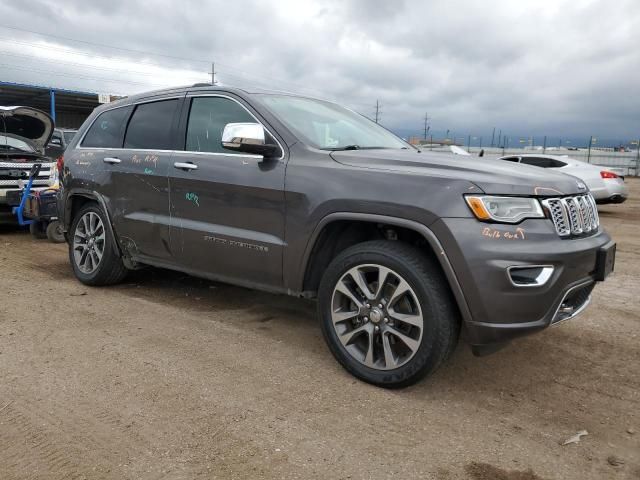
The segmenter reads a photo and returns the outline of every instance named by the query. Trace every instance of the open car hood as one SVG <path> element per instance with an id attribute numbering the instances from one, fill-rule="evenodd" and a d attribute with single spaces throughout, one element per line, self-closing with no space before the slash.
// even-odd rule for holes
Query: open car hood
<path id="1" fill-rule="evenodd" d="M 0 106 L 0 133 L 5 133 L 21 137 L 27 139 L 40 150 L 43 150 L 45 146 L 49 141 L 54 129 L 54 121 L 49 115 L 40 110 L 31 107 L 19 106 Z"/>

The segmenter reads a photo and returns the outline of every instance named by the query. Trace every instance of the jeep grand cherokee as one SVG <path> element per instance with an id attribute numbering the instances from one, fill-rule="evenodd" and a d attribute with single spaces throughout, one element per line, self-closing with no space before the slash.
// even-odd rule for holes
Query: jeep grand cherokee
<path id="1" fill-rule="evenodd" d="M 334 357 L 350 372 L 365 381 L 390 388 L 408 385 L 436 369 L 455 347 L 462 325 L 476 355 L 489 353 L 512 339 L 576 316 L 588 304 L 593 286 L 613 270 L 615 245 L 600 226 L 595 202 L 586 187 L 572 176 L 494 160 L 420 152 L 377 124 L 334 103 L 292 95 L 207 86 L 193 86 L 138 95 L 98 107 L 86 121 L 66 151 L 59 208 L 68 234 L 69 258 L 77 279 L 88 285 L 104 285 L 122 281 L 128 270 L 148 265 L 177 270 L 206 278 L 289 295 L 316 298 L 323 334 Z"/>

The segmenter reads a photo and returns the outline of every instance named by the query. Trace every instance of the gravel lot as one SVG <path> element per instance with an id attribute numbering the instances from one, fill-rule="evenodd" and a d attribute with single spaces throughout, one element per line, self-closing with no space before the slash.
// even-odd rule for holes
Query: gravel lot
<path id="1" fill-rule="evenodd" d="M 640 471 L 640 181 L 629 178 L 632 198 L 626 204 L 602 207 L 600 218 L 619 244 L 615 276 L 596 288 L 592 305 L 583 316 L 538 335 L 519 340 L 500 353 L 476 359 L 462 342 L 450 361 L 431 378 L 403 391 L 386 391 L 356 381 L 337 365 L 323 343 L 312 303 L 209 282 L 166 271 L 150 269 L 133 273 L 124 285 L 107 288 L 87 288 L 73 278 L 66 255 L 66 245 L 54 245 L 5 227 L 0 234 L 0 479 L 71 479 L 394 478 L 497 480 L 582 479 L 639 479 Z M 590 432 L 577 444 L 559 445 L 582 429 Z"/>

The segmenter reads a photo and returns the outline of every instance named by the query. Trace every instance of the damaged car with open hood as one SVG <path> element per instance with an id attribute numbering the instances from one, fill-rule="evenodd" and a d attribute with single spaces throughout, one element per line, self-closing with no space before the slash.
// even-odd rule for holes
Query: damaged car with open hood
<path id="1" fill-rule="evenodd" d="M 38 177 L 34 179 L 32 191 L 36 192 L 54 187 L 58 181 L 58 169 L 55 161 L 45 156 L 44 151 L 54 129 L 54 122 L 49 115 L 35 108 L 23 106 L 0 106 L 0 221 L 15 222 L 12 210 L 27 182 L 31 168 L 36 163 L 41 165 Z"/>

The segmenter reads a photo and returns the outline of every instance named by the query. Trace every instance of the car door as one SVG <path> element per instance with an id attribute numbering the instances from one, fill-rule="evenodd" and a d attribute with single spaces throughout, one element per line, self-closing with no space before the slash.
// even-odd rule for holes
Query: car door
<path id="1" fill-rule="evenodd" d="M 169 261 L 171 257 L 169 246 L 169 192 L 167 175 L 172 158 L 176 130 L 182 98 L 158 98 L 135 105 L 127 124 L 122 149 L 117 159 L 120 160 L 114 167 L 118 173 L 113 179 L 114 198 L 117 212 L 116 218 L 118 233 L 122 240 L 127 241 L 127 248 L 134 257 L 142 261 L 149 260 Z"/>
<path id="2" fill-rule="evenodd" d="M 217 278 L 249 284 L 277 287 L 282 286 L 282 264 L 285 210 L 284 195 L 285 157 L 274 159 L 266 159 L 258 155 L 241 154 L 224 149 L 221 144 L 222 131 L 227 123 L 259 122 L 257 113 L 240 99 L 230 95 L 189 95 L 185 101 L 180 129 L 184 140 L 182 151 L 175 152 L 169 172 L 171 217 L 171 250 L 175 260 L 185 269 Z"/>
<path id="3" fill-rule="evenodd" d="M 141 261 L 152 260 L 168 261 L 171 257 L 169 247 L 169 195 L 167 175 L 182 98 L 160 98 L 106 111 L 96 118 L 71 160 L 83 168 L 90 168 L 93 163 L 99 164 L 95 187 L 107 204 L 112 223 L 118 238 L 126 252 Z"/>

